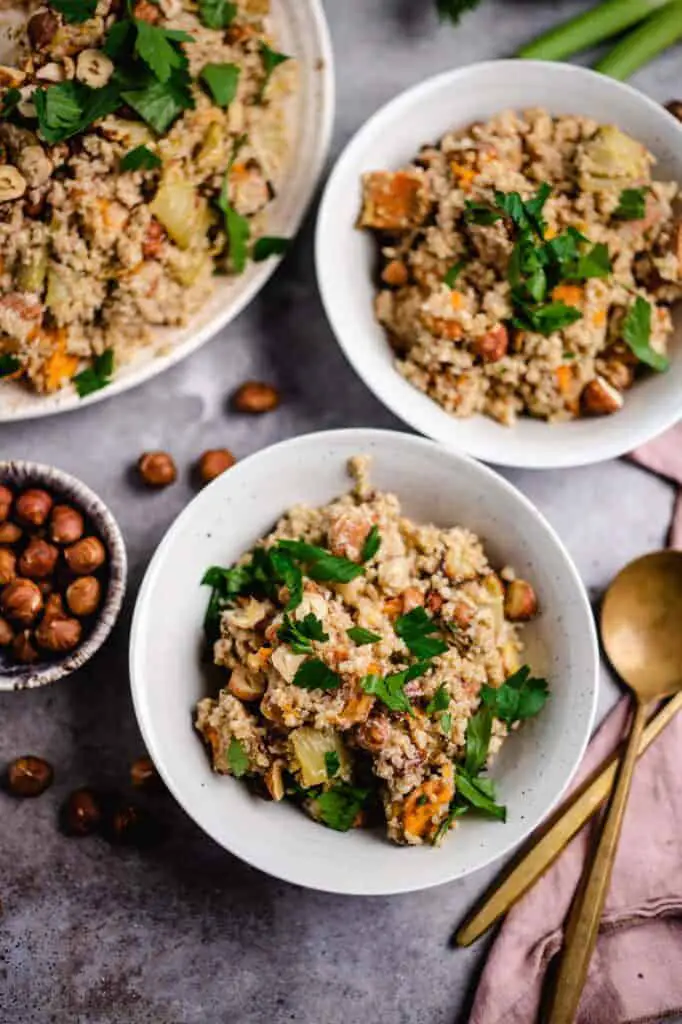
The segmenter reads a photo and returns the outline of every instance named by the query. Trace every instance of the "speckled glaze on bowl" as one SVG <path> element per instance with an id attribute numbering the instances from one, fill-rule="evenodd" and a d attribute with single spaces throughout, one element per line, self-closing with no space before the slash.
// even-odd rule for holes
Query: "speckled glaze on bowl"
<path id="1" fill-rule="evenodd" d="M 241 462 L 202 491 L 172 525 L 152 559 L 139 594 L 131 632 L 130 667 L 134 705 L 145 744 L 170 791 L 199 826 L 227 850 L 274 876 L 314 889 L 356 895 L 385 895 L 422 889 L 465 876 L 510 851 L 549 813 L 568 785 L 582 757 L 591 729 L 597 692 L 598 653 L 595 626 L 583 584 L 560 539 L 527 498 L 493 471 L 435 443 L 399 432 L 351 429 L 305 435 L 273 446 Z M 373 485 L 398 494 L 407 517 L 444 526 L 463 524 L 481 537 L 494 566 L 509 564 L 535 585 L 543 612 L 522 631 L 529 665 L 550 680 L 551 698 L 539 718 L 525 725 L 503 748 L 492 770 L 509 815 L 506 824 L 470 816 L 441 847 L 402 848 L 389 844 L 380 830 L 357 830 L 343 834 L 321 827 L 287 802 L 276 804 L 254 797 L 240 781 L 213 773 L 191 719 L 197 700 L 210 692 L 201 658 L 203 620 L 208 596 L 200 581 L 208 565 L 230 565 L 272 528 L 279 516 L 296 503 L 322 504 L 350 489 L 346 460 L 359 452 L 371 455 Z"/>
<path id="2" fill-rule="evenodd" d="M 44 488 L 59 500 L 76 505 L 90 522 L 107 549 L 108 561 L 108 578 L 105 596 L 94 624 L 78 647 L 61 658 L 47 660 L 29 665 L 15 664 L 4 650 L 0 649 L 0 691 L 20 690 L 48 685 L 74 672 L 87 662 L 106 640 L 119 614 L 126 586 L 127 562 L 124 541 L 118 524 L 105 504 L 93 491 L 78 479 L 54 467 L 25 461 L 0 461 L 0 482 L 17 491 L 31 487 Z"/>

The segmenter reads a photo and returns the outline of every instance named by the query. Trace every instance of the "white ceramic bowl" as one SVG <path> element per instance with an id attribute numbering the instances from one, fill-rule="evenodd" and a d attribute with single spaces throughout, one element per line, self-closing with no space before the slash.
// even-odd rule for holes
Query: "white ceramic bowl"
<path id="1" fill-rule="evenodd" d="M 296 235 L 319 181 L 328 152 L 334 116 L 334 74 L 331 42 L 321 0 L 272 0 L 270 18 L 279 49 L 296 57 L 299 77 L 297 90 L 286 106 L 291 138 L 291 157 L 277 197 L 268 214 L 268 234 L 292 238 Z M 183 328 L 157 328 L 152 343 L 139 351 L 131 362 L 120 368 L 109 386 L 82 400 L 70 385 L 51 395 L 37 395 L 19 383 L 4 382 L 0 390 L 0 422 L 41 417 L 78 408 L 112 397 L 152 378 L 198 349 L 235 318 L 260 291 L 281 261 L 272 257 L 263 263 L 251 264 L 242 276 L 217 278 L 215 290 L 200 312 Z"/>
<path id="2" fill-rule="evenodd" d="M 170 791 L 199 826 L 227 850 L 272 875 L 311 888 L 349 894 L 389 894 L 425 888 L 466 875 L 507 852 L 533 829 L 559 799 L 580 761 L 590 733 L 596 697 L 598 654 L 592 615 L 582 583 L 560 540 L 530 502 L 507 482 L 483 466 L 425 440 L 400 433 L 355 429 L 312 434 L 284 442 L 246 459 L 197 496 L 171 527 L 151 562 L 139 595 L 132 628 L 130 658 L 134 705 L 144 741 Z M 494 564 L 510 563 L 536 584 L 544 613 L 524 631 L 529 663 L 551 681 L 552 696 L 541 716 L 508 741 L 494 768 L 502 801 L 509 806 L 506 825 L 471 817 L 439 848 L 401 848 L 390 845 L 378 831 L 339 834 L 314 823 L 293 805 L 269 803 L 251 795 L 240 781 L 212 774 L 205 750 L 191 723 L 196 701 L 208 692 L 200 661 L 201 627 L 208 594 L 198 583 L 208 565 L 230 564 L 270 529 L 281 513 L 298 502 L 321 504 L 349 489 L 345 460 L 357 452 L 373 455 L 372 478 L 378 487 L 398 493 L 407 515 L 443 525 L 464 524 L 481 535 Z"/>
<path id="3" fill-rule="evenodd" d="M 326 311 L 339 343 L 358 374 L 379 399 L 397 415 L 424 434 L 487 461 L 505 465 L 541 468 L 581 465 L 619 456 L 663 431 L 682 416 L 682 318 L 678 318 L 670 371 L 651 375 L 627 394 L 624 409 L 614 416 L 551 425 L 525 417 L 512 429 L 480 415 L 466 420 L 454 418 L 398 374 L 386 336 L 373 314 L 376 243 L 370 232 L 359 232 L 355 227 L 361 203 L 360 175 L 369 170 L 398 168 L 414 158 L 422 144 L 437 140 L 446 132 L 510 108 L 546 107 L 554 114 L 583 114 L 605 123 L 614 123 L 646 145 L 658 157 L 657 178 L 682 181 L 682 127 L 665 109 L 635 89 L 581 67 L 555 63 L 506 60 L 473 65 L 435 77 L 403 93 L 373 116 L 351 141 L 335 166 L 324 195 L 317 226 L 316 253 L 318 281 Z"/>

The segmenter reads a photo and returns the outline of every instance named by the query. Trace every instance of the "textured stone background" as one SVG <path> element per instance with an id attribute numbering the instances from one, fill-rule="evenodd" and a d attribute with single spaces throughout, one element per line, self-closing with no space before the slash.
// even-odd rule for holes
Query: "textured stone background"
<path id="1" fill-rule="evenodd" d="M 199 353 L 152 382 L 110 402 L 50 420 L 0 427 L 0 455 L 51 462 L 81 476 L 111 505 L 127 537 L 132 572 L 126 610 L 107 648 L 79 675 L 46 691 L 0 695 L 0 763 L 28 750 L 48 757 L 57 768 L 56 784 L 40 801 L 17 803 L 0 794 L 0 896 L 5 906 L 0 925 L 0 1024 L 355 1024 L 452 1024 L 463 1021 L 486 946 L 452 952 L 447 943 L 454 926 L 499 868 L 424 894 L 366 900 L 304 892 L 252 871 L 215 846 L 168 800 L 159 802 L 171 832 L 168 842 L 150 854 L 114 850 L 98 840 L 66 840 L 56 830 L 56 807 L 69 790 L 82 783 L 122 784 L 131 758 L 143 752 L 129 697 L 126 647 L 132 603 L 146 564 L 166 528 L 193 494 L 187 471 L 178 485 L 159 495 L 142 494 L 129 484 L 129 466 L 139 452 L 152 447 L 171 450 L 182 468 L 207 446 L 227 445 L 242 457 L 280 438 L 327 427 L 357 426 L 402 427 L 365 389 L 344 362 L 327 327 L 316 292 L 311 257 L 312 216 L 283 266 L 251 308 Z M 487 0 L 457 31 L 437 25 L 430 0 L 326 0 L 338 65 L 338 107 L 334 154 L 373 111 L 400 90 L 433 73 L 474 60 L 506 55 L 543 26 L 588 5 L 578 2 Z M 627 559 L 663 544 L 673 492 L 663 483 L 620 461 L 603 466 L 551 473 L 511 472 L 507 474 L 543 511 L 566 540 L 593 597 Z M 286 395 L 280 412 L 248 423 L 226 410 L 226 395 L 248 376 L 272 380 Z M 637 84 L 662 101 L 679 92 L 679 50 L 637 77 Z M 615 688 L 604 674 L 602 709 L 615 698 Z"/>

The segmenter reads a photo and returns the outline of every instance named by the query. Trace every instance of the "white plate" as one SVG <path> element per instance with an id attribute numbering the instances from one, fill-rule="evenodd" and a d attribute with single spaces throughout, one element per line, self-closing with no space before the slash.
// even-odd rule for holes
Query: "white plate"
<path id="1" fill-rule="evenodd" d="M 682 416 L 682 317 L 678 317 L 669 373 L 652 374 L 627 393 L 624 408 L 614 416 L 551 425 L 525 417 L 512 429 L 480 415 L 467 419 L 456 419 L 408 382 L 397 372 L 386 336 L 373 314 L 376 242 L 370 233 L 354 229 L 361 205 L 360 177 L 365 171 L 397 168 L 413 159 L 422 144 L 438 140 L 447 130 L 488 118 L 502 110 L 544 106 L 554 114 L 584 114 L 604 123 L 614 123 L 643 143 L 658 157 L 657 178 L 682 181 L 682 127 L 665 109 L 635 89 L 580 67 L 553 63 L 505 60 L 474 65 L 435 77 L 403 93 L 373 116 L 350 142 L 335 167 L 324 194 L 317 225 L 316 256 L 318 280 L 326 311 L 342 350 L 365 383 L 390 410 L 424 434 L 487 461 L 510 466 L 545 468 L 581 465 L 619 456 L 668 428 Z"/>
<path id="2" fill-rule="evenodd" d="M 333 57 L 328 27 L 320 0 L 272 0 L 271 20 L 279 48 L 297 58 L 299 79 L 297 92 L 290 101 L 291 145 L 290 161 L 279 193 L 269 212 L 268 234 L 293 237 L 298 230 L 321 175 L 328 152 L 334 115 L 334 80 Z M 40 417 L 77 408 L 112 397 L 157 375 L 196 350 L 236 317 L 262 288 L 280 262 L 274 258 L 262 263 L 251 264 L 241 277 L 217 279 L 215 290 L 203 310 L 185 328 L 166 328 L 155 331 L 155 340 L 119 371 L 111 385 L 83 399 L 79 398 L 71 386 L 53 395 L 35 395 L 19 384 L 7 382 L 0 387 L 0 422 Z"/>
<path id="3" fill-rule="evenodd" d="M 426 888 L 469 874 L 502 855 L 526 836 L 558 801 L 579 763 L 590 733 L 596 699 L 598 655 L 594 624 L 584 588 L 562 543 L 544 519 L 522 494 L 488 468 L 425 440 L 400 433 L 355 429 L 307 435 L 276 445 L 245 460 L 200 493 L 170 528 L 151 562 L 139 594 L 131 632 L 130 665 L 134 705 L 144 741 L 170 791 L 198 825 L 228 851 L 272 875 L 310 888 L 349 894 L 389 894 Z M 339 834 L 313 822 L 292 805 L 270 803 L 251 795 L 240 781 L 213 774 L 205 750 L 192 725 L 193 708 L 208 688 L 200 663 L 201 625 L 209 593 L 198 584 L 208 565 L 229 565 L 270 529 L 281 514 L 295 503 L 322 504 L 349 489 L 345 460 L 357 452 L 373 455 L 372 478 L 378 487 L 398 493 L 407 515 L 442 525 L 463 524 L 480 534 L 495 565 L 509 563 L 536 584 L 543 611 L 524 631 L 529 663 L 550 680 L 552 696 L 542 714 L 508 741 L 495 765 L 501 800 L 509 807 L 507 824 L 470 817 L 437 849 L 392 847 L 379 831 Z"/>

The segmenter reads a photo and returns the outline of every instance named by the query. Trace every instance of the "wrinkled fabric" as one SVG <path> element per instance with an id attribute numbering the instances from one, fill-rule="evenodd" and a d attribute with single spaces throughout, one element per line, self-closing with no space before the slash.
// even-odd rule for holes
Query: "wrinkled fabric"
<path id="1" fill-rule="evenodd" d="M 682 715 L 678 715 L 641 759 L 637 765 L 597 944 L 577 1017 L 576 1024 L 644 1024 L 682 1013 Z M 481 976 L 469 1024 L 542 1024 L 543 987 L 548 966 L 562 946 L 564 924 L 593 836 L 594 822 L 586 824 L 546 874 L 507 915 Z M 632 460 L 680 486 L 682 496 L 682 423 L 633 453 Z M 610 714 L 592 740 L 575 785 L 579 785 L 611 753 L 623 737 L 631 703 L 624 698 Z M 670 546 L 682 547 L 682 499 L 678 496 L 670 536 Z"/>

